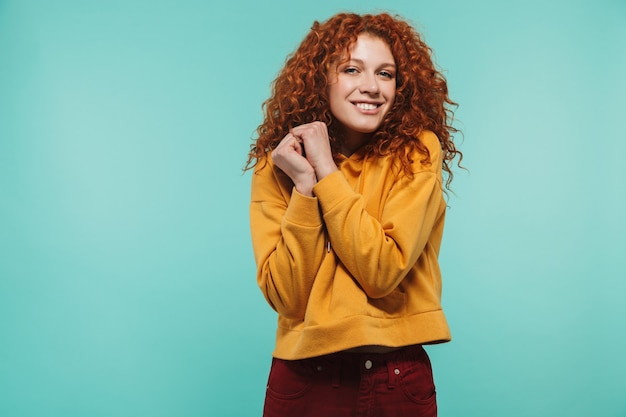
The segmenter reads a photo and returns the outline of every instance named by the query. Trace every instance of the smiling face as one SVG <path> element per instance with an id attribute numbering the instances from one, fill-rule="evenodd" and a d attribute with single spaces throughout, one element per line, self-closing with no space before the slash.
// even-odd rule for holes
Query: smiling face
<path id="1" fill-rule="evenodd" d="M 351 153 L 366 142 L 371 134 L 377 130 L 393 104 L 396 90 L 396 64 L 390 49 L 386 42 L 379 38 L 369 34 L 364 33 L 359 35 L 357 41 L 350 49 L 350 59 L 345 62 L 341 62 L 330 71 L 328 89 L 330 110 L 337 122 L 342 138 L 344 153 Z"/>

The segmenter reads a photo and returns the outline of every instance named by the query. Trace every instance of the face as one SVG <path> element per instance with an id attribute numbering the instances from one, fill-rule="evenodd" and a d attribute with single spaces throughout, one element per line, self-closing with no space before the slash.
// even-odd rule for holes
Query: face
<path id="1" fill-rule="evenodd" d="M 346 139 L 356 145 L 360 146 L 365 139 L 379 128 L 385 116 L 389 111 L 394 101 L 396 89 L 396 64 L 390 49 L 386 42 L 379 38 L 368 34 L 361 34 L 350 50 L 350 61 L 340 63 L 331 72 L 329 76 L 329 99 L 330 109 Z"/>

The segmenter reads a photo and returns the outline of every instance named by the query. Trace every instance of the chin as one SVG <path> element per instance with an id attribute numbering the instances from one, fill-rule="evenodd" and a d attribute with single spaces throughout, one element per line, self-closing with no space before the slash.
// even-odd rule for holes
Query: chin
<path id="1" fill-rule="evenodd" d="M 376 125 L 378 126 L 373 127 L 357 129 L 354 129 L 356 133 L 357 132 L 363 134 L 370 134 L 374 133 L 379 129 L 380 125 Z"/>

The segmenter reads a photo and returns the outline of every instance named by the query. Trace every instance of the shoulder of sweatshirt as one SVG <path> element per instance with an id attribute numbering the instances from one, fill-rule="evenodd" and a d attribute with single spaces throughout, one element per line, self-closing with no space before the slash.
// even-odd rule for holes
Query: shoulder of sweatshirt
<path id="1" fill-rule="evenodd" d="M 413 161 L 413 173 L 426 172 L 430 172 L 441 175 L 442 167 L 442 152 L 441 145 L 437 136 L 432 131 L 424 130 L 418 137 L 419 141 L 426 146 L 429 152 L 429 157 L 427 158 L 414 147 L 410 152 L 411 158 Z"/>
<path id="2" fill-rule="evenodd" d="M 260 173 L 265 170 L 267 169 L 271 171 L 272 169 L 273 171 L 274 164 L 271 157 L 271 153 L 267 153 L 265 156 L 258 159 L 253 168 L 253 173 L 255 174 Z"/>
<path id="3" fill-rule="evenodd" d="M 269 154 L 265 157 L 260 159 L 253 168 L 252 179 L 252 190 L 251 188 L 252 201 L 283 200 L 286 204 L 290 197 L 293 184 L 288 176 L 281 170 L 275 166 Z"/>

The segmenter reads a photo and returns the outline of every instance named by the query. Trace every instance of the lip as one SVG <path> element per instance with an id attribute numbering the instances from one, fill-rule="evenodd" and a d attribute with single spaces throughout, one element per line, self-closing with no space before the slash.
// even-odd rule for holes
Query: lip
<path id="1" fill-rule="evenodd" d="M 383 104 L 382 102 L 366 101 L 354 101 L 350 103 L 360 112 L 364 114 L 374 114 L 378 112 L 382 106 Z M 363 104 L 372 106 L 376 106 L 373 108 L 363 108 L 359 106 L 359 104 L 363 105 Z"/>

